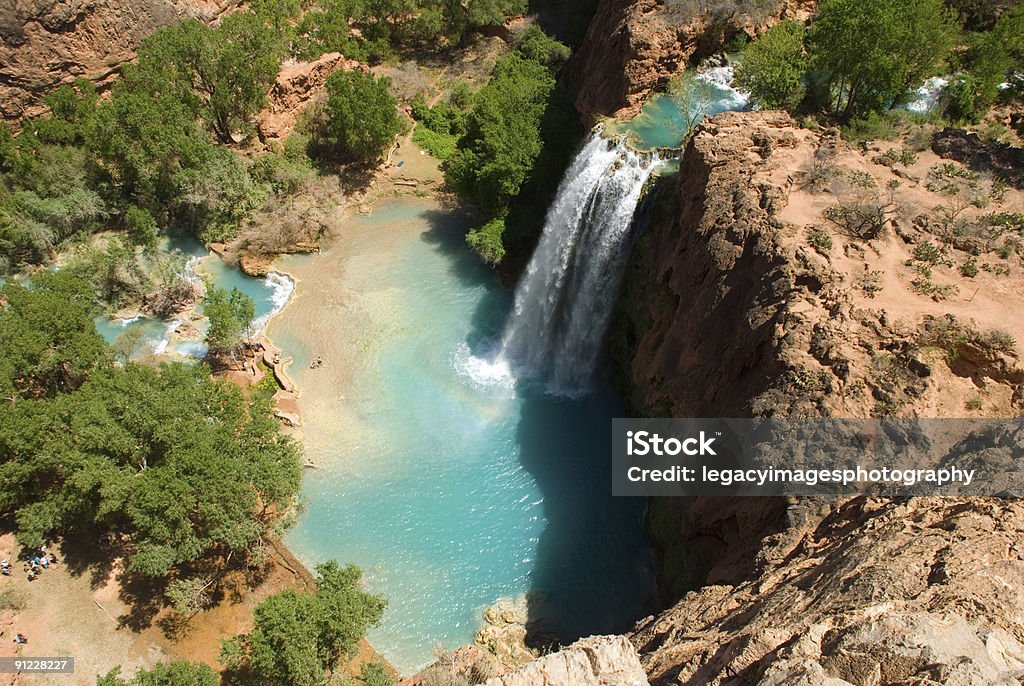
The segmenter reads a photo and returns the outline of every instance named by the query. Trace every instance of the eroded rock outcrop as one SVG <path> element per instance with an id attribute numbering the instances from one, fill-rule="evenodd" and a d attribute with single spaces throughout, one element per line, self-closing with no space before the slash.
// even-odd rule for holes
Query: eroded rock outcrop
<path id="1" fill-rule="evenodd" d="M 317 97 L 322 93 L 327 78 L 336 70 L 366 69 L 365 65 L 353 60 L 346 60 L 340 52 L 330 52 L 312 61 L 287 63 L 282 67 L 269 93 L 267 107 L 260 113 L 257 121 L 261 138 L 265 140 L 282 140 L 291 132 L 300 113 Z"/>
<path id="2" fill-rule="evenodd" d="M 1019 608 L 1024 607 L 1024 506 L 1017 502 L 920 498 L 901 502 L 857 499 L 829 509 L 816 523 L 787 534 L 788 546 L 778 537 L 766 541 L 753 574 L 738 585 L 713 585 L 689 594 L 662 615 L 644 622 L 633 636 L 652 684 L 830 684 L 834 686 L 878 684 L 1016 684 L 1024 672 L 1024 628 Z"/>
<path id="3" fill-rule="evenodd" d="M 1017 267 L 967 277 L 956 267 L 974 256 L 943 239 L 939 222 L 927 218 L 942 202 L 925 180 L 946 162 L 928 151 L 908 156 L 901 168 L 889 163 L 897 154 L 877 146 L 865 153 L 845 146 L 833 133 L 799 130 L 785 113 L 720 114 L 701 125 L 683 155 L 680 175 L 652 195 L 649 226 L 636 246 L 613 333 L 613 347 L 637 414 L 679 416 L 858 416 L 912 414 L 923 416 L 1017 415 L 1021 408 L 1020 329 L 1004 312 L 1020 310 Z M 642 622 L 632 637 L 652 684 L 1011 684 L 1024 674 L 1024 546 L 1024 506 L 1014 500 L 921 498 L 907 500 L 747 499 L 652 499 L 648 525 L 663 554 L 662 586 L 672 607 Z M 867 235 L 852 235 L 834 208 L 877 202 L 877 226 Z M 1019 213 L 1024 207 L 1021 196 L 1010 190 L 998 209 Z"/>
<path id="4" fill-rule="evenodd" d="M 624 636 L 597 636 L 580 640 L 567 647 L 531 662 L 520 669 L 485 681 L 486 686 L 648 686 L 648 682 L 634 648 Z"/>
<path id="5" fill-rule="evenodd" d="M 0 4 L 0 118 L 11 121 L 43 112 L 42 97 L 62 84 L 81 78 L 89 79 L 102 88 L 114 79 L 122 64 L 131 60 L 140 41 L 158 28 L 189 17 L 211 21 L 239 4 L 237 0 L 12 0 Z"/>

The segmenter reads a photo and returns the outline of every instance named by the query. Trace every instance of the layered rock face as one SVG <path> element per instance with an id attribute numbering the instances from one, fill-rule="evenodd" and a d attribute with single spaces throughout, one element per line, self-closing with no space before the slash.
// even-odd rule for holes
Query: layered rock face
<path id="1" fill-rule="evenodd" d="M 797 684 L 838 686 L 888 684 L 930 685 L 1017 684 L 1024 671 L 1024 628 L 1020 611 L 1024 604 L 1024 506 L 1014 501 L 919 498 L 898 503 L 859 499 L 816 512 L 813 522 L 765 542 L 750 578 L 734 585 L 712 585 L 689 594 L 667 611 L 642 623 L 633 636 L 652 684 Z"/>
<path id="2" fill-rule="evenodd" d="M 121 65 L 133 59 L 139 42 L 156 29 L 188 17 L 210 21 L 239 4 L 237 0 L 12 0 L 0 4 L 0 117 L 10 121 L 41 113 L 44 109 L 40 98 L 62 84 L 81 78 L 89 79 L 101 87 L 114 78 Z"/>
<path id="3" fill-rule="evenodd" d="M 634 648 L 626 638 L 619 636 L 596 636 L 581 640 L 561 650 L 538 659 L 513 672 L 487 680 L 484 686 L 648 686 L 648 682 Z"/>
<path id="4" fill-rule="evenodd" d="M 646 231 L 635 247 L 611 341 L 636 413 L 651 416 L 868 416 L 879 414 L 1012 416 L 1020 413 L 1023 376 L 1015 343 L 1022 334 L 1004 312 L 1021 308 L 1015 270 L 981 284 L 954 269 L 975 247 L 948 248 L 928 271 L 936 289 L 919 289 L 918 257 L 940 242 L 941 223 L 928 219 L 942 201 L 925 181 L 945 161 L 926 150 L 900 168 L 881 147 L 863 153 L 845 146 L 835 135 L 801 130 L 782 112 L 720 114 L 701 125 L 683 155 L 680 174 L 651 196 Z M 662 583 L 670 608 L 640 623 L 632 637 L 652 684 L 1011 684 L 1024 675 L 1024 505 L 995 499 L 827 500 L 827 499 L 652 499 L 648 526 L 663 555 Z M 855 199 L 880 207 L 879 232 L 871 237 L 851 236 L 825 218 Z M 1019 192 L 1010 191 L 999 209 L 1020 212 L 1024 207 Z"/>
<path id="5" fill-rule="evenodd" d="M 564 76 L 580 90 L 575 104 L 588 125 L 604 115 L 622 118 L 636 114 L 650 91 L 665 84 L 669 76 L 682 72 L 688 62 L 720 50 L 723 44 L 737 34 L 744 33 L 751 37 L 780 18 L 805 16 L 814 2 L 810 0 L 798 2 L 749 2 L 745 0 L 601 0 L 584 41 L 568 66 Z"/>

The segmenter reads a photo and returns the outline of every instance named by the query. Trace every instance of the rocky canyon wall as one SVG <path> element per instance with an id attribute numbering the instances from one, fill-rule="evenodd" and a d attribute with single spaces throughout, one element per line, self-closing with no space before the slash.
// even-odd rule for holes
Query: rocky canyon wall
<path id="1" fill-rule="evenodd" d="M 11 122 L 43 112 L 42 97 L 62 84 L 84 77 L 102 87 L 109 84 L 124 63 L 133 59 L 139 42 L 159 27 L 190 17 L 211 21 L 238 5 L 240 0 L 8 0 L 0 4 L 0 117 Z"/>
<path id="2" fill-rule="evenodd" d="M 610 342 L 635 414 L 651 416 L 869 416 L 879 414 L 944 416 L 1020 414 L 1022 376 L 1016 348 L 1001 353 L 984 332 L 1008 322 L 998 313 L 1022 306 L 1006 292 L 984 296 L 949 268 L 942 276 L 963 298 L 931 298 L 908 288 L 915 245 L 938 240 L 925 216 L 940 202 L 922 181 L 941 160 L 928 150 L 904 170 L 887 165 L 879 147 L 865 153 L 848 147 L 833 133 L 801 130 L 782 112 L 720 114 L 701 125 L 682 156 L 680 174 L 655 191 L 626 278 Z M 1013 684 L 1024 668 L 1024 548 L 1014 543 L 1024 531 L 1024 510 L 1018 502 L 983 499 L 840 500 L 706 499 L 652 499 L 648 526 L 662 554 L 662 586 L 669 608 L 639 625 L 632 637 L 652 684 Z M 871 240 L 847 236 L 824 220 L 828 205 L 846 200 L 845 177 L 892 191 L 883 229 Z M 833 166 L 830 190 L 815 189 L 821 158 Z M 951 353 L 934 333 L 945 326 L 959 331 Z M 880 287 L 865 288 L 863 276 L 877 271 Z M 1024 201 L 1014 194 L 1003 203 L 1021 212 Z M 807 238 L 812 229 L 829 236 L 813 245 Z"/>

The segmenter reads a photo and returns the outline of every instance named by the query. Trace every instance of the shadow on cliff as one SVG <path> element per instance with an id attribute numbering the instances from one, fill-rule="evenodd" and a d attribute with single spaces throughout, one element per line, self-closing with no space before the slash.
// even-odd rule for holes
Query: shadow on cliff
<path id="1" fill-rule="evenodd" d="M 517 434 L 521 463 L 534 477 L 544 497 L 543 509 L 547 524 L 537 546 L 535 565 L 530 575 L 528 644 L 537 647 L 564 644 L 588 635 L 623 632 L 655 608 L 654 557 L 643 527 L 645 499 L 611 496 L 611 431 L 609 418 L 623 413 L 617 399 L 608 392 L 598 392 L 581 399 L 563 399 L 542 395 L 536 389 L 520 388 L 524 402 Z"/>

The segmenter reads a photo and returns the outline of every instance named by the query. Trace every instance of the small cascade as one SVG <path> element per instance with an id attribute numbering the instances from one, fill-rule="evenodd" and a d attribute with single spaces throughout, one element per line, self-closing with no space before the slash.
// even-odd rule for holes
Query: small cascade
<path id="1" fill-rule="evenodd" d="M 496 361 L 499 365 L 507 362 L 517 376 L 545 380 L 551 393 L 572 394 L 585 390 L 594 371 L 615 301 L 627 254 L 623 247 L 629 238 L 633 215 L 645 183 L 661 159 L 655 155 L 633 151 L 623 138 L 616 142 L 603 138 L 600 131 L 595 131 L 576 157 L 560 184 L 554 203 L 548 211 L 540 241 L 517 288 L 514 309 L 507 324 Z"/>
<path id="2" fill-rule="evenodd" d="M 295 282 L 289 275 L 271 270 L 267 275 L 265 279 L 266 286 L 269 290 L 269 296 L 267 300 L 268 312 L 257 317 L 253 324 L 253 328 L 259 333 L 263 332 L 269 319 L 282 310 L 289 300 L 295 288 Z"/>

